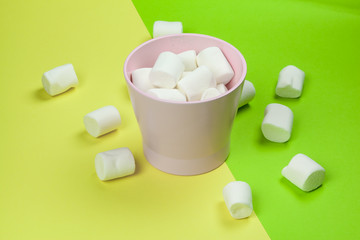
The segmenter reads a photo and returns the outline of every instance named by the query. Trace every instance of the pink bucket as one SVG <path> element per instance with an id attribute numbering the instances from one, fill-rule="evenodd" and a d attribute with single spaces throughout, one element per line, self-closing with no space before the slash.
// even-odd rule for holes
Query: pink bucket
<path id="1" fill-rule="evenodd" d="M 247 70 L 245 59 L 237 49 L 225 41 L 207 35 L 195 34 L 178 34 L 160 37 L 150 40 L 142 44 L 132 51 L 127 58 L 124 65 L 124 74 L 135 115 L 139 125 L 142 136 L 144 154 L 149 163 L 158 169 L 165 172 L 178 175 L 194 175 L 208 172 L 220 166 L 226 160 L 230 150 L 230 136 L 233 123 Z M 210 46 L 216 46 L 220 48 L 233 68 L 235 74 L 232 80 L 225 86 L 230 90 L 216 98 L 203 101 L 189 102 L 174 102 L 157 99 L 136 88 L 131 81 L 131 74 L 135 69 L 153 66 L 159 54 L 164 51 L 178 53 L 188 50 L 200 51 Z"/>

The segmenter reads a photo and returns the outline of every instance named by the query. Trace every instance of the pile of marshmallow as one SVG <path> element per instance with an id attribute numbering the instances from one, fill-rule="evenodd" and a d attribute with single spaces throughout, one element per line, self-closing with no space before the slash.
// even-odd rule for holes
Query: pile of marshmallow
<path id="1" fill-rule="evenodd" d="M 227 89 L 225 85 L 233 78 L 235 72 L 220 49 L 216 47 L 210 47 L 204 49 L 197 54 L 193 49 L 177 54 L 167 51 L 160 54 L 152 68 L 140 68 L 132 72 L 132 82 L 140 90 L 159 99 L 182 102 L 189 101 L 200 101 L 210 99 L 226 93 Z M 291 160 L 288 165 L 283 168 L 282 175 L 303 191 L 311 191 L 319 187 L 323 182 L 325 175 L 325 169 L 309 157 L 303 154 L 297 154 Z M 135 161 L 132 153 L 126 146 L 96 154 L 95 167 L 98 178 L 104 181 L 130 175 L 135 172 Z M 289 107 L 277 103 L 271 103 L 265 109 L 265 115 L 261 127 L 262 132 L 265 138 L 273 142 L 282 143 L 290 139 L 293 121 L 293 113 Z M 253 211 L 251 188 L 246 182 L 234 181 L 226 185 L 223 190 L 224 201 L 232 217 L 239 219 L 249 217 Z M 121 118 L 118 110 L 113 106 L 106 106 L 85 115 L 83 121 L 87 132 L 94 137 L 99 137 L 118 128 L 121 123 Z M 50 70 L 44 73 L 42 79 L 43 87 L 49 95 L 54 96 L 64 92 L 78 85 L 78 80 L 72 64 L 67 64 Z M 281 70 L 276 88 L 276 94 L 281 97 L 290 98 L 297 98 L 301 96 L 305 75 L 303 71 L 294 66 L 290 65 Z M 182 22 L 175 22 L 155 21 L 153 36 L 157 37 L 170 34 L 182 33 Z M 252 83 L 245 80 L 238 107 L 244 106 L 255 97 L 255 89 Z"/>
<path id="2" fill-rule="evenodd" d="M 139 89 L 154 97 L 164 100 L 177 101 L 181 102 L 190 101 L 201 101 L 219 96 L 227 91 L 226 84 L 234 77 L 234 72 L 231 66 L 222 52 L 218 47 L 209 47 L 204 49 L 197 54 L 195 50 L 190 50 L 182 52 L 178 54 L 168 51 L 161 52 L 152 68 L 142 68 L 134 70 L 131 75 L 133 84 Z"/>

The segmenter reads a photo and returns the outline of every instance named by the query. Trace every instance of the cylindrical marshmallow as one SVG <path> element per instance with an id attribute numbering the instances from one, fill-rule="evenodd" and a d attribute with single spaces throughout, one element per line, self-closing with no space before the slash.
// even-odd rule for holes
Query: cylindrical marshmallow
<path id="1" fill-rule="evenodd" d="M 201 97 L 201 100 L 204 100 L 213 98 L 218 96 L 221 95 L 220 91 L 216 88 L 209 88 L 207 89 L 203 92 L 203 93 Z"/>
<path id="2" fill-rule="evenodd" d="M 173 34 L 179 34 L 183 32 L 183 29 L 182 22 L 178 22 L 160 21 L 155 21 L 153 27 L 153 38 L 155 38 L 166 35 Z"/>
<path id="3" fill-rule="evenodd" d="M 288 98 L 296 98 L 300 97 L 302 92 L 305 75 L 305 73 L 301 70 L 293 65 L 289 65 L 289 66 L 284 67 L 280 72 L 277 85 L 276 88 L 276 94 L 281 97 Z"/>
<path id="4" fill-rule="evenodd" d="M 72 64 L 64 64 L 66 65 L 59 66 L 44 73 L 42 77 L 42 83 L 45 90 L 49 95 L 53 96 L 64 92 L 77 85 L 78 85 L 78 79 L 75 72 L 74 68 Z"/>
<path id="5" fill-rule="evenodd" d="M 190 73 L 192 72 L 190 71 L 185 71 L 182 73 L 181 80 L 183 78 Z"/>
<path id="6" fill-rule="evenodd" d="M 239 108 L 245 105 L 251 101 L 255 96 L 255 90 L 254 86 L 250 81 L 246 80 L 245 79 L 241 95 L 239 101 L 238 108 Z"/>
<path id="7" fill-rule="evenodd" d="M 226 85 L 233 78 L 234 74 L 234 72 L 230 64 L 222 52 L 218 47 L 209 47 L 207 48 L 202 50 L 197 56 L 197 65 L 200 66 L 206 66 L 213 72 L 215 79 L 218 84 L 222 83 Z"/>
<path id="8" fill-rule="evenodd" d="M 135 161 L 133 156 L 131 152 L 128 148 L 124 147 L 123 148 L 119 148 L 103 152 L 96 155 L 95 160 L 95 166 L 96 172 L 100 180 L 104 181 L 113 179 L 130 175 L 135 172 Z"/>
<path id="9" fill-rule="evenodd" d="M 196 51 L 194 50 L 187 50 L 189 51 L 185 51 L 177 55 L 182 59 L 185 69 L 184 71 L 193 71 L 196 67 L 197 69 L 196 56 Z"/>
<path id="10" fill-rule="evenodd" d="M 134 70 L 131 75 L 132 83 L 139 89 L 143 91 L 146 91 L 155 87 L 151 84 L 149 77 L 151 70 L 151 68 L 140 68 L 135 70 Z"/>
<path id="11" fill-rule="evenodd" d="M 168 51 L 160 53 L 150 73 L 149 77 L 150 81 L 154 86 L 164 88 L 168 88 L 170 89 L 175 87 L 183 72 L 185 67 L 181 59 L 178 55 Z"/>
<path id="12" fill-rule="evenodd" d="M 182 102 L 186 102 L 186 96 L 177 89 L 167 89 L 159 88 L 155 88 L 153 89 L 149 89 L 147 92 L 148 94 L 158 98 L 160 99 L 174 101 Z"/>
<path id="13" fill-rule="evenodd" d="M 253 210 L 252 197 L 251 189 L 249 185 L 245 182 L 239 181 L 234 181 L 229 183 L 224 187 L 223 192 L 223 197 L 226 205 L 232 217 L 236 219 L 240 219 L 245 218 L 250 216 Z"/>
<path id="14" fill-rule="evenodd" d="M 293 113 L 290 108 L 281 104 L 273 103 L 266 106 L 265 115 L 261 127 L 264 137 L 272 142 L 276 142 L 280 143 L 288 141 L 291 135 L 292 128 L 293 122 Z"/>
<path id="15" fill-rule="evenodd" d="M 97 137 L 112 131 L 116 129 L 121 123 L 121 118 L 118 110 L 113 106 L 106 106 L 91 112 L 84 116 L 84 119 L 83 119 L 85 127 L 89 134 L 95 137 Z"/>
<path id="16" fill-rule="evenodd" d="M 216 88 L 218 89 L 221 94 L 222 94 L 228 91 L 227 87 L 223 84 L 217 84 Z"/>
<path id="17" fill-rule="evenodd" d="M 200 100 L 203 93 L 206 89 L 216 87 L 216 82 L 211 71 L 205 66 L 201 66 L 196 69 L 188 74 L 178 82 L 178 86 L 177 84 L 178 89 L 186 95 L 188 101 L 195 101 Z"/>
<path id="18" fill-rule="evenodd" d="M 282 169 L 282 175 L 295 185 L 302 190 L 307 192 L 315 189 L 322 185 L 325 177 L 325 170 L 323 167 L 307 156 L 303 154 L 296 154 L 291 160 L 287 166 Z"/>

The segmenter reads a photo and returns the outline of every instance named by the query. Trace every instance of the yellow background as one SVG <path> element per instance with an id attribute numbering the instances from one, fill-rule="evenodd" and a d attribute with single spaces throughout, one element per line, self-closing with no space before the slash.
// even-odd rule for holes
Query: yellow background
<path id="1" fill-rule="evenodd" d="M 1 33 L 0 48 L 0 122 L 0 195 L 0 239 L 205 239 L 269 239 L 254 213 L 246 220 L 233 220 L 228 212 L 222 198 L 222 188 L 234 179 L 225 164 L 211 173 L 190 177 L 173 176 L 154 169 L 145 159 L 142 152 L 141 136 L 132 109 L 122 71 L 122 67 L 126 57 L 135 47 L 147 40 L 150 36 L 130 0 L 114 1 L 5 1 L 0 2 Z M 97 178 L 94 167 L 94 158 L 97 153 L 120 147 L 129 147 L 135 156 L 137 168 L 135 175 L 103 183 Z M 97 139 L 90 136 L 85 130 L 82 121 L 84 114 L 106 105 L 115 105 L 122 116 L 122 125 L 118 130 Z M 79 87 L 51 98 L 42 88 L 41 79 L 42 73 L 65 63 L 72 63 L 79 78 Z"/>

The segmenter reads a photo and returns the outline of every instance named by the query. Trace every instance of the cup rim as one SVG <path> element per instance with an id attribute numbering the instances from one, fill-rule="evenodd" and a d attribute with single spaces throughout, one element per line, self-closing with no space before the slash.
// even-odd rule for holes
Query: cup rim
<path id="1" fill-rule="evenodd" d="M 191 33 L 183 33 L 179 34 L 173 34 L 162 36 L 148 40 L 141 44 L 131 51 L 129 55 L 126 58 L 124 63 L 123 70 L 124 77 L 128 85 L 130 85 L 139 93 L 155 101 L 167 103 L 184 105 L 198 104 L 215 101 L 218 99 L 222 98 L 234 91 L 245 81 L 245 77 L 247 73 L 247 65 L 244 57 L 240 51 L 235 47 L 231 44 L 221 39 L 211 36 L 203 34 Z M 167 100 L 157 98 L 137 88 L 127 76 L 128 72 L 126 70 L 129 61 L 133 54 L 141 48 L 145 46 L 161 39 L 167 38 L 178 37 L 182 36 L 186 36 L 203 37 L 215 40 L 223 43 L 231 48 L 239 54 L 243 68 L 239 81 L 230 89 L 224 93 L 216 97 L 203 100 L 192 101 L 188 101 L 184 102 Z"/>

